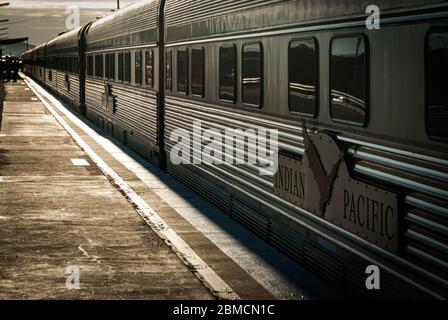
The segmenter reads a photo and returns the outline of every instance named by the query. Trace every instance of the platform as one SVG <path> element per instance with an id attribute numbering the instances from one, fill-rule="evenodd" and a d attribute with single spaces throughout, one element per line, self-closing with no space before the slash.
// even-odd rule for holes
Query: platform
<path id="1" fill-rule="evenodd" d="M 166 174 L 147 163 L 137 155 L 102 134 L 27 77 L 16 83 L 6 83 L 0 131 L 0 299 L 81 298 L 110 299 L 203 299 L 229 298 L 242 299 L 302 298 L 334 296 L 334 292 L 304 270 L 230 219 L 223 213 Z M 80 267 L 80 289 L 70 289 L 66 287 L 67 267 Z"/>

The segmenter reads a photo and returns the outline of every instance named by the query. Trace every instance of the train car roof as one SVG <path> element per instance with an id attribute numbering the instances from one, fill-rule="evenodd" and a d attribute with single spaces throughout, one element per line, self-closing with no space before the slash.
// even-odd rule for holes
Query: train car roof
<path id="1" fill-rule="evenodd" d="M 74 54 L 78 53 L 78 40 L 79 34 L 83 27 L 80 27 L 73 30 L 67 32 L 51 40 L 47 43 L 46 50 L 46 55 L 50 56 L 54 54 Z"/>
<path id="2" fill-rule="evenodd" d="M 167 0 L 165 10 L 165 41 L 169 43 L 208 38 L 213 37 L 259 31 L 266 31 L 284 26 L 297 26 L 324 23 L 349 19 L 363 19 L 367 16 L 365 12 L 367 7 L 372 4 L 372 0 L 341 0 L 335 1 L 313 0 L 206 0 L 199 1 L 195 0 L 185 0 L 180 2 L 176 0 Z M 374 3 L 380 8 L 381 14 L 404 10 L 418 10 L 424 8 L 436 8 L 447 4 L 447 0 L 379 0 Z"/>
<path id="3" fill-rule="evenodd" d="M 128 47 L 156 43 L 158 39 L 158 26 L 159 0 L 143 0 L 130 5 L 110 15 L 93 22 L 87 31 L 86 38 L 87 51 L 98 50 L 105 48 Z"/>
<path id="4" fill-rule="evenodd" d="M 47 42 L 42 44 L 41 44 L 32 49 L 33 57 L 38 58 L 43 58 L 45 53 L 45 49 Z"/>
<path id="5" fill-rule="evenodd" d="M 20 57 L 25 59 L 31 54 L 31 50 L 29 49 L 21 53 Z"/>

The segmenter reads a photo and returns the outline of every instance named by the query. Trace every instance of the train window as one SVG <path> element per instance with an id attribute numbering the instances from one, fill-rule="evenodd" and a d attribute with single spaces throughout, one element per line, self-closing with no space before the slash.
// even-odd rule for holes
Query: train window
<path id="1" fill-rule="evenodd" d="M 101 78 L 104 76 L 104 68 L 103 55 L 101 54 L 97 54 L 99 55 L 95 55 L 95 75 L 96 77 Z"/>
<path id="2" fill-rule="evenodd" d="M 79 64 L 78 57 L 75 57 L 74 60 L 74 73 L 77 74 L 79 73 L 78 66 Z"/>
<path id="3" fill-rule="evenodd" d="M 105 54 L 105 78 L 108 79 L 110 78 L 110 58 L 109 54 Z"/>
<path id="4" fill-rule="evenodd" d="M 243 46 L 242 61 L 242 97 L 243 103 L 252 106 L 260 107 L 262 102 L 263 70 L 263 60 L 262 47 L 261 43 L 255 43 L 253 44 L 248 44 Z"/>
<path id="5" fill-rule="evenodd" d="M 92 76 L 93 78 L 94 72 L 94 57 L 92 54 L 90 57 L 90 68 L 91 68 L 90 72 L 90 76 Z"/>
<path id="6" fill-rule="evenodd" d="M 295 40 L 291 42 L 289 46 L 288 59 L 289 89 L 289 109 L 290 111 L 313 117 L 316 115 L 317 107 L 317 96 L 318 60 L 316 47 L 317 47 L 315 39 L 306 39 L 302 40 Z"/>
<path id="7" fill-rule="evenodd" d="M 177 89 L 179 93 L 189 94 L 188 93 L 188 50 L 186 49 L 180 49 L 177 53 Z"/>
<path id="8" fill-rule="evenodd" d="M 367 117 L 368 75 L 368 44 L 366 38 L 361 35 L 333 39 L 331 45 L 330 78 L 331 98 L 330 105 L 331 117 L 335 121 L 361 126 L 365 125 Z"/>
<path id="9" fill-rule="evenodd" d="M 171 91 L 172 91 L 172 51 L 167 51 L 166 54 L 166 90 Z"/>
<path id="10" fill-rule="evenodd" d="M 127 82 L 131 82 L 131 57 L 130 52 L 126 52 L 124 55 L 124 81 Z"/>
<path id="11" fill-rule="evenodd" d="M 123 81 L 124 72 L 123 67 L 124 67 L 123 60 L 124 59 L 123 54 L 124 53 L 120 52 L 118 54 L 118 81 Z"/>
<path id="12" fill-rule="evenodd" d="M 70 57 L 70 72 L 73 73 L 74 73 L 75 68 L 74 67 L 74 57 Z"/>
<path id="13" fill-rule="evenodd" d="M 153 62 L 154 64 L 153 57 L 153 52 L 152 50 L 149 50 L 145 51 L 145 84 L 151 87 L 153 87 Z"/>
<path id="14" fill-rule="evenodd" d="M 204 48 L 200 48 L 196 49 L 192 49 L 191 54 L 191 88 L 192 94 L 197 96 L 204 97 L 205 77 L 205 53 Z"/>
<path id="15" fill-rule="evenodd" d="M 142 73 L 143 71 L 142 66 L 143 68 L 142 61 L 142 51 L 140 50 L 136 51 L 135 52 L 135 83 L 141 85 L 142 83 Z"/>
<path id="16" fill-rule="evenodd" d="M 109 56 L 110 65 L 109 66 L 109 79 L 114 80 L 115 80 L 115 53 L 110 53 Z"/>
<path id="17" fill-rule="evenodd" d="M 90 54 L 87 58 L 87 75 L 89 76 L 93 76 L 93 56 L 91 55 Z"/>
<path id="18" fill-rule="evenodd" d="M 236 47 L 237 46 L 233 45 L 228 47 L 220 47 L 219 52 L 219 91 L 220 99 L 235 102 L 236 100 L 236 78 L 237 58 L 237 54 Z"/>
<path id="19" fill-rule="evenodd" d="M 426 123 L 428 134 L 433 137 L 437 138 L 448 139 L 448 95 L 446 89 L 446 74 L 448 70 L 448 31 L 433 31 L 427 36 L 426 51 Z"/>

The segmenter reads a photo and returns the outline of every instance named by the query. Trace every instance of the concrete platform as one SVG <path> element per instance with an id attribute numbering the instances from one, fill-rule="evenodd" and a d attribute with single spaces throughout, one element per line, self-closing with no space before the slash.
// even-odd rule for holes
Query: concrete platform
<path id="1" fill-rule="evenodd" d="M 131 204 L 117 191 L 40 102 L 31 102 L 34 95 L 24 83 L 7 83 L 0 137 L 0 299 L 94 298 L 103 299 L 214 299 L 209 291 L 166 244 L 151 230 L 135 211 Z M 77 266 L 80 270 L 80 290 L 70 290 L 66 288 L 67 266 Z M 90 166 L 75 166 L 71 159 L 85 159 Z"/>

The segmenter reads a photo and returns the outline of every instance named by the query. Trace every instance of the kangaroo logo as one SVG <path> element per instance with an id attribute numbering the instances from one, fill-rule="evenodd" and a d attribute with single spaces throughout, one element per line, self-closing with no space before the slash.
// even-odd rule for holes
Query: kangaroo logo
<path id="1" fill-rule="evenodd" d="M 332 165 L 331 170 L 327 172 L 319 154 L 318 150 L 312 138 L 308 133 L 307 125 L 305 119 L 302 119 L 302 130 L 304 141 L 305 150 L 305 154 L 308 160 L 311 171 L 313 174 L 320 194 L 319 205 L 319 210 L 321 213 L 325 213 L 326 206 L 330 199 L 332 194 L 332 188 L 338 172 L 341 163 L 344 158 L 344 152 L 340 151 L 335 164 Z"/>

